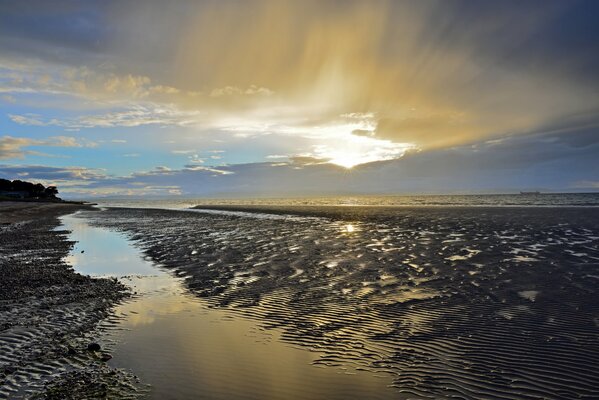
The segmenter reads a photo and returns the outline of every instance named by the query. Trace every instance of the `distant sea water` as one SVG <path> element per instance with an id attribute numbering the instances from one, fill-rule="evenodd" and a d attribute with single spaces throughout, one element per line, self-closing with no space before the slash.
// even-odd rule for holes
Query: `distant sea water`
<path id="1" fill-rule="evenodd" d="M 389 195 L 381 196 L 359 196 L 272 198 L 232 198 L 228 199 L 200 198 L 137 199 L 109 198 L 91 200 L 102 206 L 115 207 L 150 208 L 187 208 L 199 205 L 238 205 L 291 206 L 426 206 L 437 207 L 441 206 L 476 207 L 573 207 L 599 207 L 599 192 L 593 193 L 528 194 L 495 194 L 473 195 L 441 195 L 393 196 Z"/>

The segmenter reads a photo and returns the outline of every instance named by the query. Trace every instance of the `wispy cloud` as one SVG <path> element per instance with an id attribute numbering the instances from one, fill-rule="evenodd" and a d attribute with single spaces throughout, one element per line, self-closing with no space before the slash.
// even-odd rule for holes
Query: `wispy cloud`
<path id="1" fill-rule="evenodd" d="M 26 177 L 33 180 L 56 183 L 60 183 L 60 186 L 72 186 L 87 185 L 90 181 L 97 182 L 106 179 L 107 176 L 104 170 L 76 166 L 68 167 L 53 167 L 37 165 L 14 165 L 0 164 L 0 176 L 7 179 L 12 179 L 16 176 Z"/>
<path id="2" fill-rule="evenodd" d="M 196 153 L 196 150 L 192 149 L 188 149 L 190 150 L 171 150 L 172 155 L 173 154 L 177 154 L 179 155 L 181 154 L 183 155 Z"/>
<path id="3" fill-rule="evenodd" d="M 164 106 L 153 104 L 140 104 L 126 110 L 90 115 L 85 115 L 73 118 L 60 119 L 58 118 L 43 118 L 42 116 L 31 114 L 9 114 L 9 118 L 14 122 L 21 125 L 46 126 L 57 126 L 72 129 L 98 128 L 129 127 L 135 127 L 147 125 L 183 126 L 196 124 L 201 113 L 198 111 L 183 111 L 171 106 Z"/>
<path id="4" fill-rule="evenodd" d="M 185 169 L 185 170 L 190 171 L 204 171 L 213 173 L 219 175 L 227 175 L 234 174 L 234 172 L 230 170 L 220 169 L 213 167 L 207 167 L 196 165 L 187 165 Z"/>
<path id="5" fill-rule="evenodd" d="M 232 96 L 253 95 L 271 96 L 275 92 L 267 88 L 261 87 L 254 85 L 250 85 L 246 90 L 233 86 L 228 86 L 221 88 L 217 88 L 212 90 L 209 95 L 211 97 Z"/>
<path id="6" fill-rule="evenodd" d="M 43 154 L 26 148 L 34 146 L 59 147 L 95 147 L 96 143 L 89 141 L 77 139 L 73 137 L 63 136 L 56 136 L 45 139 L 36 139 L 20 137 L 4 136 L 0 138 L 0 159 L 22 159 L 27 155 L 39 155 Z"/>

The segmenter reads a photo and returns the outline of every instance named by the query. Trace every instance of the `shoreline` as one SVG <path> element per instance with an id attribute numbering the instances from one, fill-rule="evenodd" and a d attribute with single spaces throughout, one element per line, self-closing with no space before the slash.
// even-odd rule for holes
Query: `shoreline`
<path id="1" fill-rule="evenodd" d="M 10 224 L 30 222 L 35 219 L 41 219 L 54 218 L 80 210 L 88 209 L 92 209 L 92 204 L 80 202 L 61 202 L 39 201 L 12 201 L 2 200 L 0 203 L 0 226 L 8 227 Z"/>
<path id="2" fill-rule="evenodd" d="M 87 351 L 87 347 L 93 340 L 93 330 L 99 321 L 105 318 L 115 304 L 129 295 L 129 290 L 115 279 L 93 278 L 76 273 L 64 260 L 73 246 L 60 226 L 59 217 L 81 210 L 92 210 L 91 205 L 56 202 L 0 202 L 0 338 L 0 398 L 63 398 L 77 393 L 74 398 L 92 397 L 106 392 L 110 386 L 104 383 L 113 380 L 126 380 L 101 362 L 102 353 Z"/>
<path id="3" fill-rule="evenodd" d="M 588 206 L 459 206 L 447 205 L 431 206 L 427 205 L 419 206 L 395 206 L 383 205 L 379 206 L 349 205 L 338 206 L 330 205 L 225 205 L 198 205 L 187 209 L 181 210 L 200 212 L 214 212 L 258 214 L 268 214 L 282 216 L 319 217 L 337 220 L 381 220 L 391 216 L 404 215 L 442 215 L 446 214 L 455 216 L 470 217 L 478 215 L 482 213 L 490 215 L 503 216 L 507 214 L 519 215 L 523 217 L 536 216 L 546 218 L 551 215 L 558 219 L 566 220 L 571 219 L 579 219 L 580 211 L 584 211 L 599 216 L 599 207 Z M 127 209 L 127 207 L 108 207 L 115 209 Z M 167 210 L 169 209 L 154 208 L 154 210 Z M 554 210 L 558 211 L 554 215 Z"/>

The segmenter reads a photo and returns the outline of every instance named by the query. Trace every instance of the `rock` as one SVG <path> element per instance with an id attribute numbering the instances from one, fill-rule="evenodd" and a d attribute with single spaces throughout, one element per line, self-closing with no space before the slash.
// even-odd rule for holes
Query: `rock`
<path id="1" fill-rule="evenodd" d="M 101 350 L 101 346 L 97 343 L 90 343 L 89 345 L 88 343 L 87 350 L 90 351 L 99 351 Z"/>
<path id="2" fill-rule="evenodd" d="M 102 353 L 100 357 L 101 361 L 106 362 L 112 359 L 112 355 L 108 353 Z"/>

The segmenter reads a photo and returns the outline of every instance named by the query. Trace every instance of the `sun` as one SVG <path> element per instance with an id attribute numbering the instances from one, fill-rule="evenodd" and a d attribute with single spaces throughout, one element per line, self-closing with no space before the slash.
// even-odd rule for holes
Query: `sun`
<path id="1" fill-rule="evenodd" d="M 361 163 L 360 159 L 353 154 L 342 154 L 340 155 L 335 157 L 329 160 L 330 163 L 340 166 L 347 169 L 350 169 L 357 165 Z"/>
<path id="2" fill-rule="evenodd" d="M 329 127 L 329 131 L 321 132 L 320 144 L 313 146 L 313 157 L 324 159 L 328 162 L 347 169 L 351 169 L 358 165 L 372 162 L 392 159 L 400 157 L 408 150 L 415 146 L 409 143 L 395 143 L 390 141 L 369 136 L 357 136 L 350 131 L 347 126 L 342 126 L 335 129 Z"/>

